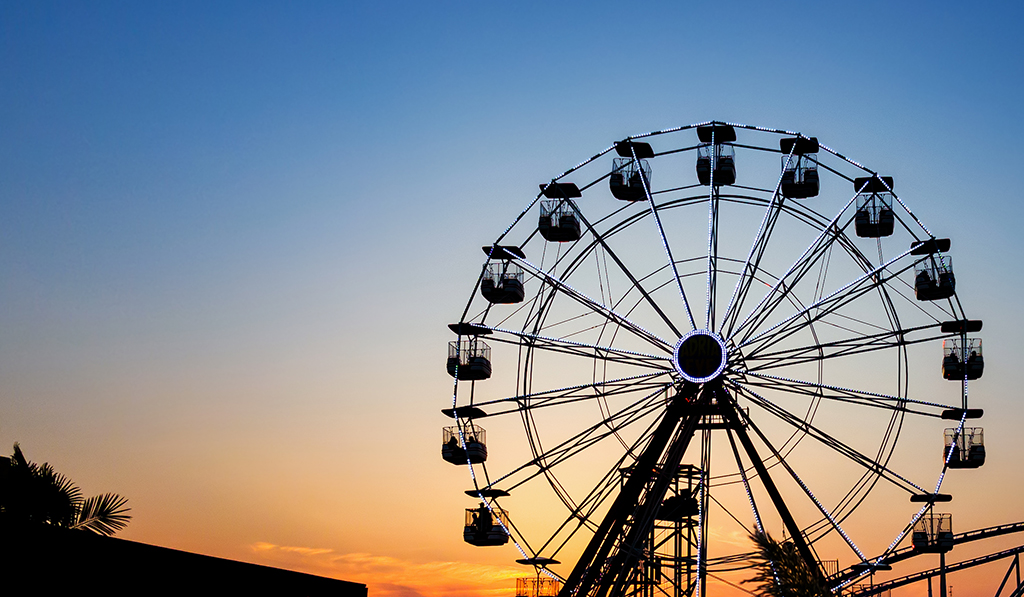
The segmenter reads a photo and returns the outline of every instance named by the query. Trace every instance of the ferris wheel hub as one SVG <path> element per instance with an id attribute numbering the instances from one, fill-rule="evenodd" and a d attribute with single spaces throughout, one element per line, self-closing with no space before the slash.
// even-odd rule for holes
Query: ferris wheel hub
<path id="1" fill-rule="evenodd" d="M 727 361 L 727 353 L 725 343 L 719 335 L 709 330 L 700 329 L 692 331 L 683 336 L 676 344 L 673 351 L 672 362 L 675 371 L 685 379 L 693 383 L 705 383 L 719 376 L 725 368 Z"/>

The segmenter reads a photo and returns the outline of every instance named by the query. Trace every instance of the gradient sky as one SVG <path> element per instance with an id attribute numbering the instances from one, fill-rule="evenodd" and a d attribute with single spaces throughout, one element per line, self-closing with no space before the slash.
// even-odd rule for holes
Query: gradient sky
<path id="1" fill-rule="evenodd" d="M 513 586 L 515 549 L 474 549 L 460 540 L 466 472 L 441 461 L 437 446 L 452 385 L 443 367 L 448 322 L 458 319 L 478 270 L 480 251 L 536 193 L 536 185 L 627 135 L 715 118 L 803 131 L 865 163 L 885 166 L 915 198 L 913 208 L 940 235 L 954 238 L 960 297 L 985 324 L 986 376 L 971 393 L 985 408 L 990 462 L 957 485 L 956 530 L 1024 520 L 1019 363 L 1024 361 L 1021 254 L 1024 125 L 1019 117 L 1024 77 L 1021 6 L 1016 3 L 524 3 L 0 2 L 0 450 L 18 440 L 31 460 L 51 462 L 91 493 L 115 491 L 129 497 L 135 519 L 121 537 L 371 583 L 371 595 L 503 595 Z M 958 597 L 992 594 L 983 581 L 1006 570 L 999 564 L 954 585 Z"/>

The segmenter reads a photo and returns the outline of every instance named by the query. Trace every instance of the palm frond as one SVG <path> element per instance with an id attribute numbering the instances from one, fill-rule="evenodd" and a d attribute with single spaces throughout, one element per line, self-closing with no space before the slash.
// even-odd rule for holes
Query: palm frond
<path id="1" fill-rule="evenodd" d="M 18 466 L 27 469 L 35 468 L 35 465 L 28 462 L 23 453 L 18 442 L 15 442 L 13 449 L 12 462 Z"/>
<path id="2" fill-rule="evenodd" d="M 831 594 L 827 587 L 823 585 L 817 572 L 801 557 L 794 544 L 790 542 L 778 542 L 768 534 L 755 531 L 749 536 L 757 549 L 753 558 L 755 577 L 742 581 L 746 583 L 758 583 L 756 588 L 763 597 L 823 597 Z"/>
<path id="3" fill-rule="evenodd" d="M 77 504 L 83 500 L 82 491 L 68 478 L 64 475 L 55 471 L 51 465 L 44 463 L 39 469 L 37 474 L 42 482 L 52 487 L 53 491 L 61 496 L 70 503 Z"/>
<path id="4" fill-rule="evenodd" d="M 49 464 L 38 465 L 27 460 L 18 443 L 15 443 L 4 485 L 1 508 L 7 515 L 23 521 L 45 523 L 66 527 L 72 523 L 82 498 L 80 490 L 66 477 L 57 473 Z"/>
<path id="5" fill-rule="evenodd" d="M 125 507 L 128 499 L 113 493 L 109 493 L 85 499 L 78 510 L 75 522 L 70 527 L 74 529 L 81 529 L 108 536 L 112 535 L 126 526 L 131 518 L 130 508 Z"/>
<path id="6" fill-rule="evenodd" d="M 81 490 L 67 477 L 59 473 L 48 463 L 37 465 L 26 458 L 19 445 L 15 442 L 13 454 L 10 459 L 3 458 L 8 467 L 0 473 L 0 515 L 7 519 L 20 522 L 48 524 L 65 528 L 86 530 L 103 535 L 112 535 L 126 526 L 131 518 L 126 498 L 110 493 L 84 499 Z"/>
<path id="7" fill-rule="evenodd" d="M 82 492 L 70 479 L 55 471 L 51 465 L 45 463 L 37 468 L 35 476 L 35 486 L 37 505 L 41 512 L 43 517 L 56 526 L 67 527 L 74 523 L 78 509 L 82 501 Z"/>

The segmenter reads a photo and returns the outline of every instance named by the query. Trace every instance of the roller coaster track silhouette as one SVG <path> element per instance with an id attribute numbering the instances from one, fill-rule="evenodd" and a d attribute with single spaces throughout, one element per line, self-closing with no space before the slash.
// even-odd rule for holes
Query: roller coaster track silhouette
<path id="1" fill-rule="evenodd" d="M 874 585 L 850 594 L 855 597 L 865 597 L 882 593 L 889 590 L 938 576 L 941 572 L 941 568 L 934 568 Z M 954 535 L 954 545 L 961 544 L 1002 535 L 1010 534 L 1024 531 L 1024 522 L 1017 522 L 974 530 Z M 947 574 L 1024 553 L 1024 545 L 966 560 L 946 565 L 944 570 Z M 879 565 L 888 565 L 927 553 L 911 546 L 896 551 L 878 561 Z M 829 579 L 833 585 L 858 576 L 860 572 L 851 567 Z M 1020 573 L 1019 562 L 1015 561 L 1008 570 L 996 595 L 1000 594 L 1015 566 Z M 1010 597 L 1024 597 L 1024 584 L 1017 583 L 1015 590 L 1010 593 Z"/>

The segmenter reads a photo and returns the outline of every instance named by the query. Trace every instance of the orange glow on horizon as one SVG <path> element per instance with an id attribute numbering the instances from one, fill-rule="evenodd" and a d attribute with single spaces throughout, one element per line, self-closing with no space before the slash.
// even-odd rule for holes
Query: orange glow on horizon
<path id="1" fill-rule="evenodd" d="M 332 549 L 289 546 L 282 546 L 259 541 L 249 547 L 260 563 L 277 567 L 282 567 L 317 575 L 366 584 L 370 595 L 384 597 L 508 597 L 514 594 L 515 579 L 526 575 L 523 568 L 450 561 L 414 562 L 393 557 L 362 553 L 337 553 Z"/>

